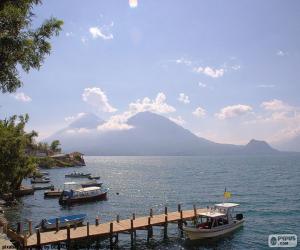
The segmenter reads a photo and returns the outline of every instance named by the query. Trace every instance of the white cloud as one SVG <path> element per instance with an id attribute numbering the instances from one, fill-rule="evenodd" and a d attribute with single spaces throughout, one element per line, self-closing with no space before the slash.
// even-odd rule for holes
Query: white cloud
<path id="1" fill-rule="evenodd" d="M 65 121 L 70 122 L 74 121 L 86 115 L 86 113 L 82 112 L 77 114 L 73 116 L 71 116 L 65 117 Z"/>
<path id="2" fill-rule="evenodd" d="M 204 88 L 208 87 L 207 86 L 207 85 L 201 82 L 198 83 L 199 87 Z"/>
<path id="3" fill-rule="evenodd" d="M 81 38 L 81 42 L 84 44 L 89 40 L 85 37 L 83 35 Z"/>
<path id="4" fill-rule="evenodd" d="M 148 111 L 161 114 L 169 113 L 174 112 L 177 110 L 172 106 L 166 103 L 166 97 L 164 93 L 160 92 L 161 93 L 158 93 L 155 99 L 151 100 L 150 98 L 146 97 L 142 100 L 138 99 L 136 102 L 132 103 L 129 104 L 129 110 L 134 113 L 145 112 L 143 111 Z"/>
<path id="5" fill-rule="evenodd" d="M 130 8 L 136 8 L 138 5 L 138 1 L 136 0 L 129 0 L 129 4 Z"/>
<path id="6" fill-rule="evenodd" d="M 273 88 L 276 86 L 273 84 L 261 84 L 256 87 L 260 88 Z"/>
<path id="7" fill-rule="evenodd" d="M 277 99 L 274 99 L 270 101 L 266 101 L 261 104 L 261 105 L 265 110 L 278 111 L 287 111 L 292 109 L 293 107 L 287 104 L 282 101 Z"/>
<path id="8" fill-rule="evenodd" d="M 208 66 L 204 67 L 200 67 L 202 66 L 195 68 L 194 67 L 194 72 L 198 73 L 202 73 L 210 77 L 214 78 L 218 78 L 223 76 L 225 72 L 226 71 L 222 68 L 218 69 L 214 69 L 214 68 Z"/>
<path id="9" fill-rule="evenodd" d="M 77 128 L 75 129 L 70 129 L 66 131 L 66 133 L 71 134 L 79 133 L 80 134 L 90 133 L 91 131 L 90 129 L 84 128 Z"/>
<path id="10" fill-rule="evenodd" d="M 238 70 L 242 67 L 239 65 L 234 65 L 230 67 L 234 70 Z"/>
<path id="11" fill-rule="evenodd" d="M 189 97 L 185 94 L 184 93 L 180 93 L 178 99 L 179 101 L 185 104 L 191 103 L 190 102 Z"/>
<path id="12" fill-rule="evenodd" d="M 287 54 L 288 53 L 281 50 L 278 50 L 276 54 L 278 56 L 286 56 Z"/>
<path id="13" fill-rule="evenodd" d="M 85 88 L 83 93 L 82 96 L 83 101 L 84 101 L 89 104 L 104 112 L 112 113 L 117 111 L 117 109 L 113 107 L 109 104 L 108 99 L 106 95 L 100 88 L 94 87 L 92 88 Z"/>
<path id="14" fill-rule="evenodd" d="M 239 105 L 234 105 L 225 107 L 221 109 L 219 113 L 215 114 L 215 115 L 217 118 L 222 120 L 239 116 L 244 115 L 252 111 L 252 107 L 251 106 L 238 104 Z"/>
<path id="15" fill-rule="evenodd" d="M 30 102 L 32 101 L 31 97 L 22 92 L 19 92 L 13 95 L 16 100 L 23 102 Z"/>
<path id="16" fill-rule="evenodd" d="M 74 36 L 73 32 L 67 32 L 64 34 L 68 37 Z"/>
<path id="17" fill-rule="evenodd" d="M 192 65 L 192 61 L 184 58 L 180 58 L 175 60 L 176 64 L 183 64 L 187 66 L 191 66 Z"/>
<path id="18" fill-rule="evenodd" d="M 201 118 L 205 116 L 206 114 L 205 108 L 204 110 L 202 107 L 198 107 L 191 113 L 194 115 L 199 118 Z"/>
<path id="19" fill-rule="evenodd" d="M 161 92 L 157 94 L 156 98 L 152 100 L 148 97 L 146 97 L 141 100 L 139 99 L 134 102 L 130 103 L 127 111 L 126 111 L 121 114 L 119 114 L 111 116 L 107 122 L 103 124 L 98 127 L 98 130 L 102 131 L 113 130 L 127 130 L 132 128 L 132 126 L 128 125 L 127 122 L 129 118 L 140 112 L 143 112 L 148 111 L 160 114 L 165 114 L 177 111 L 174 107 L 166 103 L 166 97 L 164 93 Z"/>
<path id="20" fill-rule="evenodd" d="M 186 123 L 185 120 L 180 116 L 176 116 L 178 117 L 168 117 L 169 119 L 170 120 L 181 126 L 182 126 Z"/>
<path id="21" fill-rule="evenodd" d="M 100 37 L 101 38 L 105 40 L 110 40 L 114 38 L 113 35 L 114 34 L 108 33 L 109 34 L 104 34 L 104 32 L 103 28 L 95 27 L 91 27 L 90 26 L 89 31 L 94 39 L 96 39 Z"/>

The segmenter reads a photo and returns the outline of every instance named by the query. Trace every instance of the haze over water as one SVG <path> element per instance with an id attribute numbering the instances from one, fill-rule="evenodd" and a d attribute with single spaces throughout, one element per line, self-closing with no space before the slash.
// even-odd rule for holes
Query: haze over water
<path id="1" fill-rule="evenodd" d="M 107 201 L 103 201 L 72 206 L 68 209 L 60 206 L 57 199 L 43 199 L 43 191 L 36 191 L 35 195 L 22 198 L 20 205 L 12 210 L 6 212 L 8 219 L 15 222 L 21 220 L 32 219 L 35 226 L 42 218 L 50 218 L 62 215 L 81 213 L 87 213 L 90 223 L 94 223 L 95 217 L 99 215 L 101 221 L 108 221 L 115 218 L 118 213 L 122 219 L 130 217 L 135 212 L 137 216 L 148 215 L 150 207 L 154 208 L 154 213 L 163 213 L 165 205 L 168 206 L 169 211 L 176 211 L 178 202 L 182 204 L 182 209 L 192 209 L 193 203 L 202 208 L 223 201 L 224 188 L 232 192 L 232 198 L 228 201 L 240 203 L 240 211 L 244 213 L 246 221 L 244 227 L 230 236 L 211 242 L 198 242 L 192 244 L 179 237 L 177 225 L 169 225 L 169 241 L 163 241 L 163 235 L 161 229 L 155 229 L 153 238 L 150 245 L 146 245 L 146 234 L 138 231 L 137 238 L 137 249 L 268 249 L 268 235 L 274 233 L 291 233 L 299 235 L 300 209 L 300 156 L 261 156 L 257 157 L 235 156 L 226 157 L 85 157 L 87 166 L 80 168 L 66 168 L 49 170 L 52 183 L 57 187 L 72 179 L 65 179 L 64 175 L 75 170 L 101 175 L 101 180 L 110 190 Z M 119 249 L 128 249 L 130 245 L 130 235 L 120 235 Z M 102 241 L 101 248 L 108 248 L 108 241 Z"/>

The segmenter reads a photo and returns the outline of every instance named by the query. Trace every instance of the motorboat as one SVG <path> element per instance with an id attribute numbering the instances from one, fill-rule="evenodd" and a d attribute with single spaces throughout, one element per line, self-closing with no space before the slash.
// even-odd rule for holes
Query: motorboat
<path id="1" fill-rule="evenodd" d="M 107 198 L 107 194 L 108 190 L 107 188 L 95 187 L 95 186 L 83 188 L 74 188 L 71 186 L 78 186 L 78 184 L 74 182 L 69 182 L 64 184 L 71 187 L 67 189 L 65 187 L 59 198 L 59 204 L 62 205 L 70 205 L 74 203 L 80 203 L 94 201 L 100 200 L 104 200 Z"/>
<path id="2" fill-rule="evenodd" d="M 63 216 L 62 217 L 47 219 L 43 219 L 36 228 L 39 228 L 46 231 L 56 229 L 56 222 L 58 219 L 58 224 L 59 228 L 64 228 L 68 226 L 66 225 L 75 226 L 79 225 L 83 224 L 83 223 L 87 216 L 86 214 L 79 214 L 75 215 Z"/>
<path id="3" fill-rule="evenodd" d="M 82 188 L 91 187 L 101 187 L 102 185 L 102 183 L 98 182 L 95 180 L 91 181 L 85 183 L 82 183 L 81 186 Z"/>
<path id="4" fill-rule="evenodd" d="M 44 198 L 51 198 L 60 197 L 62 193 L 62 190 L 58 189 L 54 190 L 52 190 L 44 192 Z"/>
<path id="5" fill-rule="evenodd" d="M 33 189 L 36 190 L 43 190 L 54 189 L 54 185 L 44 186 L 37 186 L 33 185 Z"/>
<path id="6" fill-rule="evenodd" d="M 87 173 L 77 172 L 75 170 L 75 172 L 68 174 L 65 175 L 65 177 L 76 178 L 87 178 L 92 175 L 90 173 L 86 174 Z"/>
<path id="7" fill-rule="evenodd" d="M 235 214 L 234 209 L 240 205 L 236 203 L 221 203 L 219 204 L 215 204 L 213 208 L 209 208 L 205 211 L 197 213 L 197 222 L 192 226 L 184 226 L 183 230 L 187 238 L 191 240 L 197 240 L 217 237 L 222 236 L 235 230 L 241 227 L 245 221 L 242 213 Z"/>
<path id="8" fill-rule="evenodd" d="M 48 183 L 51 181 L 49 179 L 41 178 L 34 178 L 31 180 L 31 184 L 44 183 Z"/>
<path id="9" fill-rule="evenodd" d="M 93 180 L 99 180 L 100 178 L 100 176 L 89 176 L 88 179 Z"/>

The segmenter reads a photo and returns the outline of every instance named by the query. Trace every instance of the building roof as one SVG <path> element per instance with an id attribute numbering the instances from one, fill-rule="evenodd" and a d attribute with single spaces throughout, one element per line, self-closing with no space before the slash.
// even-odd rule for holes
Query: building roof
<path id="1" fill-rule="evenodd" d="M 226 214 L 215 211 L 205 211 L 207 212 L 203 212 L 197 213 L 198 215 L 212 218 L 226 216 L 224 215 Z"/>
<path id="2" fill-rule="evenodd" d="M 222 203 L 218 204 L 215 204 L 216 207 L 228 208 L 235 207 L 239 206 L 239 204 L 235 203 Z"/>

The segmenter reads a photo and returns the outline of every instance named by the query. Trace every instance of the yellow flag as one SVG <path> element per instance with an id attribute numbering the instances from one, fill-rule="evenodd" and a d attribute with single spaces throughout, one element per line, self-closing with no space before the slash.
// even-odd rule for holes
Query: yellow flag
<path id="1" fill-rule="evenodd" d="M 229 192 L 225 191 L 224 194 L 224 198 L 229 199 L 227 198 L 231 198 L 231 192 Z"/>

